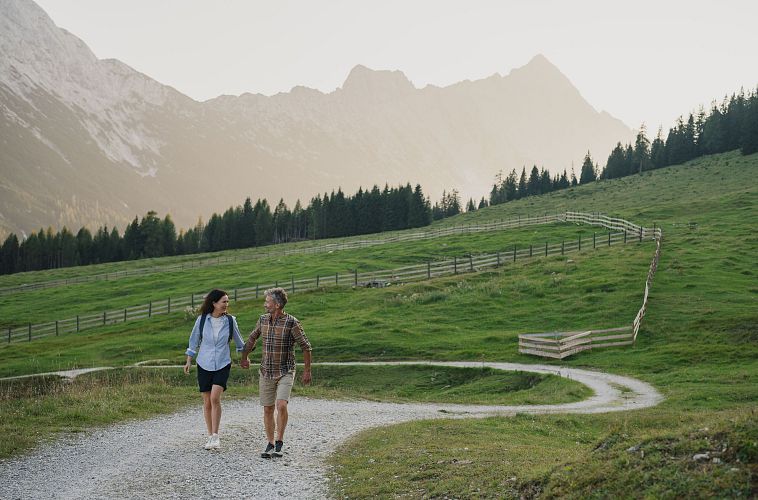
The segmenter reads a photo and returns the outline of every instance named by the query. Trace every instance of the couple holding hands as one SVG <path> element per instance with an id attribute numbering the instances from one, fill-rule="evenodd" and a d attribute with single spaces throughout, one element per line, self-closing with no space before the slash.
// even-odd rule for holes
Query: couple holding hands
<path id="1" fill-rule="evenodd" d="M 231 367 L 229 342 L 234 341 L 237 352 L 241 352 L 240 368 L 247 369 L 250 365 L 248 357 L 260 338 L 263 346 L 259 375 L 259 391 L 267 442 L 262 458 L 281 457 L 285 430 L 288 418 L 287 406 L 295 376 L 295 363 L 294 348 L 297 343 L 303 351 L 304 371 L 301 382 L 307 385 L 311 380 L 311 345 L 298 320 L 284 311 L 288 299 L 286 291 L 280 287 L 266 290 L 264 306 L 266 313 L 260 316 L 255 327 L 245 342 L 242 338 L 235 317 L 227 314 L 229 302 L 228 293 L 216 288 L 207 294 L 201 307 L 201 315 L 197 318 L 190 336 L 184 373 L 189 374 L 192 358 L 196 356 L 199 389 L 203 398 L 203 411 L 208 434 L 208 439 L 204 449 L 220 449 L 219 427 L 221 416 L 221 395 L 225 391 Z"/>

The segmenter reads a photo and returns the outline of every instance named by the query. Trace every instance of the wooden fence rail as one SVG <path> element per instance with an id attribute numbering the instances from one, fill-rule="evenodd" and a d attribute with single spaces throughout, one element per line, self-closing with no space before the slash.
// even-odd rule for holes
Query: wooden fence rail
<path id="1" fill-rule="evenodd" d="M 540 216 L 520 216 L 516 218 L 488 223 L 473 224 L 387 236 L 378 236 L 373 238 L 317 245 L 312 245 L 301 248 L 287 248 L 280 250 L 262 251 L 261 247 L 256 247 L 253 254 L 239 254 L 232 256 L 219 256 L 166 265 L 123 270 L 14 286 L 0 288 L 0 295 L 95 281 L 111 281 L 124 278 L 142 276 L 162 272 L 169 272 L 232 263 L 243 262 L 279 256 L 326 253 L 332 251 L 363 248 L 391 243 L 415 241 L 462 234 L 466 234 L 561 222 L 565 222 L 565 214 L 546 215 Z"/>
<path id="2" fill-rule="evenodd" d="M 262 298 L 265 290 L 279 285 L 290 293 L 300 292 L 335 286 L 357 287 L 391 283 L 417 281 L 448 275 L 471 272 L 497 267 L 526 259 L 571 253 L 593 248 L 592 242 L 584 242 L 580 240 L 556 243 L 539 246 L 517 246 L 492 254 L 470 255 L 392 269 L 361 272 L 357 270 L 308 278 L 290 278 L 229 291 L 232 302 Z M 32 340 L 46 336 L 76 333 L 86 329 L 148 318 L 153 316 L 185 311 L 186 307 L 193 310 L 203 302 L 204 294 L 195 292 L 189 296 L 162 299 L 141 305 L 89 314 L 52 322 L 23 325 L 6 329 L 6 343 Z M 568 212 L 564 214 L 514 219 L 509 221 L 454 228 L 441 230 L 437 233 L 455 234 L 508 227 L 514 227 L 563 221 L 598 225 L 611 224 L 621 232 L 610 231 L 602 236 L 602 246 L 609 246 L 650 239 L 655 233 L 650 230 L 621 220 L 598 215 Z"/>
<path id="3" fill-rule="evenodd" d="M 633 345 L 636 341 L 640 326 L 648 305 L 649 292 L 659 262 L 662 242 L 662 232 L 660 228 L 647 229 L 622 220 L 609 218 L 601 215 L 588 217 L 588 214 L 578 214 L 567 211 L 567 221 L 574 221 L 594 225 L 598 225 L 613 230 L 623 230 L 626 239 L 629 231 L 633 234 L 638 234 L 640 239 L 654 238 L 657 246 L 647 274 L 644 291 L 643 302 L 631 325 L 608 329 L 598 330 L 589 330 L 582 332 L 558 332 L 523 334 L 519 334 L 519 352 L 526 354 L 558 359 L 562 359 L 586 350 L 597 348 Z"/>

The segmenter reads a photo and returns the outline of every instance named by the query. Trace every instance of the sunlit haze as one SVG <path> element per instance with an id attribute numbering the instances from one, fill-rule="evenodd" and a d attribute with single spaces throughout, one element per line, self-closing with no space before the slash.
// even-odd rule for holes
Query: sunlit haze
<path id="1" fill-rule="evenodd" d="M 653 135 L 660 124 L 667 130 L 678 116 L 744 87 L 753 89 L 758 82 L 758 65 L 754 64 L 758 33 L 753 24 L 758 17 L 758 2 L 747 0 L 720 2 L 706 0 L 657 2 L 649 0 L 629 2 L 585 1 L 407 1 L 286 0 L 268 1 L 228 0 L 217 2 L 194 0 L 129 1 L 95 0 L 37 0 L 57 24 L 78 36 L 101 58 L 115 58 L 199 101 L 225 94 L 259 93 L 270 95 L 301 85 L 329 92 L 342 85 L 351 68 L 360 63 L 373 69 L 400 69 L 419 88 L 429 84 L 443 86 L 467 79 L 479 79 L 524 65 L 540 52 L 563 72 L 597 110 L 605 110 L 635 129 L 644 122 Z"/>

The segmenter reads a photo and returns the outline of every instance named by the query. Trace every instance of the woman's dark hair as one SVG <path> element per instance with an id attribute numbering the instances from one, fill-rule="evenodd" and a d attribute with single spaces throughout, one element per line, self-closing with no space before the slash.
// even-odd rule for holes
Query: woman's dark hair
<path id="1" fill-rule="evenodd" d="M 218 289 L 213 289 L 206 295 L 200 309 L 201 314 L 209 314 L 213 312 L 214 308 L 213 303 L 219 301 L 223 296 L 228 295 L 225 291 Z"/>

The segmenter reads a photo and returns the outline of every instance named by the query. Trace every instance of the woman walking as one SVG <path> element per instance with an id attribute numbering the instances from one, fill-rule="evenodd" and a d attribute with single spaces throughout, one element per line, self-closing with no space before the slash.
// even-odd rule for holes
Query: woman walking
<path id="1" fill-rule="evenodd" d="M 219 428 L 221 416 L 221 395 L 226 389 L 231 366 L 229 342 L 234 339 L 237 352 L 243 351 L 244 345 L 235 317 L 227 314 L 229 302 L 228 294 L 222 290 L 214 289 L 207 294 L 201 307 L 201 314 L 197 319 L 190 335 L 184 368 L 184 373 L 189 374 L 193 357 L 197 355 L 197 365 L 199 390 L 203 398 L 203 411 L 208 434 L 208 439 L 204 447 L 208 450 L 220 448 Z"/>

